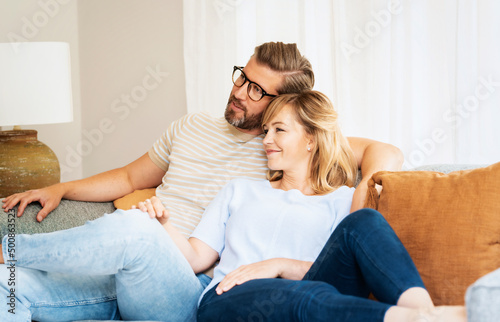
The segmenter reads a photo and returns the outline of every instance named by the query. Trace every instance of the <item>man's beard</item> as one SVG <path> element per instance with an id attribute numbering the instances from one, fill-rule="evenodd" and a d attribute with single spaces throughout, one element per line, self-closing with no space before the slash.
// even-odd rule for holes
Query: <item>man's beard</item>
<path id="1" fill-rule="evenodd" d="M 240 129 L 247 130 L 261 129 L 262 123 L 262 119 L 263 113 L 256 114 L 252 115 L 247 115 L 247 109 L 239 104 L 237 99 L 232 95 L 231 95 L 228 101 L 224 116 L 227 121 L 232 125 Z M 242 108 L 244 113 L 242 117 L 238 118 L 235 111 L 230 106 L 233 101 L 235 101 L 237 106 Z"/>

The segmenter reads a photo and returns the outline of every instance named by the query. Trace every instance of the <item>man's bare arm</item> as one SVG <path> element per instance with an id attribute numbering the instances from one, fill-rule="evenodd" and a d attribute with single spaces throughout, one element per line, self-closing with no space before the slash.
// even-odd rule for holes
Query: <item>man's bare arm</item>
<path id="1" fill-rule="evenodd" d="M 53 210 L 58 206 L 62 198 L 84 201 L 94 201 L 98 202 L 114 200 L 138 189 L 144 189 L 158 186 L 166 172 L 154 164 L 147 153 L 138 159 L 123 167 L 101 173 L 84 179 L 57 184 L 44 188 L 25 192 L 12 195 L 4 199 L 3 207 L 6 212 L 19 203 L 18 216 L 22 215 L 27 205 L 32 202 L 38 201 L 43 207 L 37 215 L 37 220 L 41 221 Z"/>
<path id="2" fill-rule="evenodd" d="M 368 181 L 375 172 L 384 170 L 393 171 L 399 171 L 401 168 L 404 161 L 404 157 L 401 151 L 393 145 L 365 138 L 349 137 L 347 138 L 354 153 L 359 169 L 361 169 L 362 179 L 355 191 L 351 208 L 351 212 L 361 209 L 365 203 L 368 186 L 367 185 Z"/>

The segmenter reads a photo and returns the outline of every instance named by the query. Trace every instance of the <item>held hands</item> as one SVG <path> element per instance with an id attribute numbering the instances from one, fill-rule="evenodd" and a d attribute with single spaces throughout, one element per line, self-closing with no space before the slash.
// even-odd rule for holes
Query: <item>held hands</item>
<path id="1" fill-rule="evenodd" d="M 132 209 L 138 209 L 144 212 L 147 212 L 151 218 L 155 218 L 163 225 L 168 221 L 169 217 L 169 212 L 164 206 L 161 202 L 160 199 L 155 196 L 154 195 L 151 199 L 147 199 L 143 202 L 139 202 L 137 206 L 132 206 Z"/>
<path id="2" fill-rule="evenodd" d="M 44 188 L 14 194 L 3 199 L 3 203 L 2 207 L 6 213 L 9 211 L 18 204 L 19 204 L 17 215 L 19 218 L 23 213 L 28 204 L 37 201 L 41 204 L 42 208 L 38 213 L 36 217 L 37 221 L 40 222 L 47 217 L 49 213 L 55 209 L 59 205 L 64 194 L 64 192 L 59 185 L 55 185 Z"/>
<path id="3" fill-rule="evenodd" d="M 225 276 L 223 280 L 219 284 L 216 289 L 216 293 L 219 295 L 230 290 L 233 286 L 240 285 L 250 280 L 262 278 L 275 278 L 280 276 L 281 269 L 280 263 L 280 259 L 276 258 L 266 260 L 259 262 L 247 265 L 240 266 L 240 267 Z"/>

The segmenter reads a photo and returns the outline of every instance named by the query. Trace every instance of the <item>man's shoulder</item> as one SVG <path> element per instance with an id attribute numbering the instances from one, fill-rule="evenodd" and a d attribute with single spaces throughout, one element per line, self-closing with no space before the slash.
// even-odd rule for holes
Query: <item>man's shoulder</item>
<path id="1" fill-rule="evenodd" d="M 226 121 L 222 118 L 217 118 L 210 115 L 206 113 L 200 112 L 190 113 L 184 115 L 171 123 L 166 131 L 174 134 L 178 134 L 185 129 L 188 128 L 194 129 L 195 128 L 203 130 L 209 128 L 223 128 L 224 124 L 222 121 Z"/>
<path id="2" fill-rule="evenodd" d="M 188 113 L 187 116 L 190 117 L 194 119 L 205 120 L 214 122 L 218 122 L 224 119 L 222 118 L 224 117 L 217 116 L 219 117 L 216 117 L 206 112 L 196 112 L 194 113 Z"/>
<path id="3" fill-rule="evenodd" d="M 196 126 L 203 125 L 212 125 L 217 127 L 221 127 L 225 125 L 225 121 L 223 117 L 215 117 L 207 113 L 203 112 L 196 112 L 194 113 L 189 113 L 180 118 L 176 122 L 181 125 L 192 125 Z"/>

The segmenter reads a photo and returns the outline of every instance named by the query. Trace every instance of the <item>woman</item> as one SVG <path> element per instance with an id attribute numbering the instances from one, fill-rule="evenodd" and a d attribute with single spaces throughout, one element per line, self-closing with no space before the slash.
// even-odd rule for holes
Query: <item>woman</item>
<path id="1" fill-rule="evenodd" d="M 183 253 L 196 273 L 208 268 L 220 259 L 212 281 L 202 294 L 198 314 L 198 321 L 244 321 L 248 320 L 285 321 L 414 321 L 418 319 L 455 321 L 466 320 L 463 307 L 447 307 L 435 308 L 411 259 L 392 229 L 378 212 L 366 208 L 349 215 L 356 170 L 349 148 L 337 125 L 337 116 L 328 98 L 319 92 L 312 91 L 299 94 L 280 95 L 270 104 L 263 117 L 264 145 L 268 158 L 269 181 L 234 180 L 224 187 L 206 210 L 200 223 L 188 241 L 168 222 L 168 213 L 157 198 L 139 204 L 139 208 L 157 216 Z M 366 299 L 371 291 L 379 301 Z"/>

